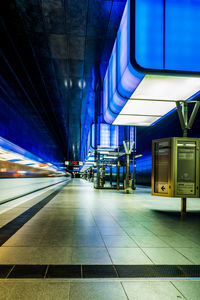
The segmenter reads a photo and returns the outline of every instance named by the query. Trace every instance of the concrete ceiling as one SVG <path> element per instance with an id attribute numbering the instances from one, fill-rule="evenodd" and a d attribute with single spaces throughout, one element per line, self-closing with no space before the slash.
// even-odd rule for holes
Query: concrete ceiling
<path id="1" fill-rule="evenodd" d="M 87 111 L 88 99 L 94 100 L 95 83 L 104 75 L 104 71 L 107 65 L 126 1 L 86 0 L 12 0 L 6 3 L 1 16 L 2 27 L 1 35 L 3 39 L 1 58 L 3 62 L 1 84 L 4 88 L 4 98 L 6 93 L 10 103 L 16 113 L 26 115 L 27 121 L 31 122 L 42 138 L 49 141 L 49 147 L 57 148 L 63 154 L 63 159 L 78 160 L 80 152 L 81 129 Z M 84 82 L 84 90 L 80 87 Z"/>

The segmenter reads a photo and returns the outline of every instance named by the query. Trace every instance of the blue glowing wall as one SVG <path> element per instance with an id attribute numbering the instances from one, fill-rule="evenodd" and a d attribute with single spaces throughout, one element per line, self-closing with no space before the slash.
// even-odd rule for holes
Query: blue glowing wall
<path id="1" fill-rule="evenodd" d="M 0 110 L 0 137 L 1 137 L 21 147 L 26 150 L 30 153 L 24 152 L 25 156 L 29 157 L 31 160 L 31 153 L 36 156 L 42 159 L 55 165 L 60 166 L 63 160 L 63 154 L 61 150 L 56 145 L 49 134 L 49 136 L 44 135 L 40 132 L 40 128 L 38 128 L 38 124 L 34 122 L 30 122 L 30 116 L 26 113 L 21 112 L 21 116 L 10 106 L 6 96 L 0 93 L 0 104 L 3 109 Z M 16 101 L 16 105 L 18 105 L 18 99 L 13 99 Z"/>
<path id="2" fill-rule="evenodd" d="M 152 155 L 147 153 L 146 155 L 144 152 L 143 156 L 136 159 L 136 183 L 138 184 L 147 185 L 151 185 L 151 179 L 152 161 Z"/>

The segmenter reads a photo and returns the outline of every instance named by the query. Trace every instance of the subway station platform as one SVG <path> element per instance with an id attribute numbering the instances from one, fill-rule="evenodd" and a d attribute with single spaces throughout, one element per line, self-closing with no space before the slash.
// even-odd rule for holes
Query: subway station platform
<path id="1" fill-rule="evenodd" d="M 200 291 L 200 223 L 199 213 L 200 209 L 199 199 L 192 199 L 188 201 L 188 214 L 186 220 L 181 220 L 178 210 L 180 205 L 180 199 L 159 198 L 151 196 L 149 187 L 139 187 L 131 194 L 109 190 L 95 190 L 92 183 L 79 179 L 74 179 L 66 183 L 62 183 L 17 200 L 3 204 L 0 208 L 0 220 L 1 224 L 0 235 L 0 299 L 69 299 L 73 300 L 84 299 L 104 299 L 108 300 L 117 299 L 121 300 L 126 299 L 199 299 Z"/>

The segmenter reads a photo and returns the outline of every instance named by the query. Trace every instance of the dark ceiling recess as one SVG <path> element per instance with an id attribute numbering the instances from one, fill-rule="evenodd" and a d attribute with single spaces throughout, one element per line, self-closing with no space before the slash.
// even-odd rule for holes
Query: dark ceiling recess
<path id="1" fill-rule="evenodd" d="M 96 75 L 103 77 L 105 72 L 126 1 L 78 0 L 12 0 L 4 2 L 4 7 L 1 11 L 1 38 L 2 42 L 1 57 L 1 101 L 9 100 L 10 118 L 14 118 L 15 113 L 17 121 L 23 120 L 25 125 L 21 127 L 23 139 L 26 140 L 26 144 L 18 137 L 11 136 L 13 142 L 17 142 L 31 150 L 35 148 L 31 144 L 38 142 L 39 153 L 44 156 L 48 152 L 56 160 L 79 160 L 82 126 L 87 113 L 88 99 L 94 99 L 88 93 L 95 93 L 94 83 L 98 81 Z M 31 139 L 30 134 L 36 137 Z"/>

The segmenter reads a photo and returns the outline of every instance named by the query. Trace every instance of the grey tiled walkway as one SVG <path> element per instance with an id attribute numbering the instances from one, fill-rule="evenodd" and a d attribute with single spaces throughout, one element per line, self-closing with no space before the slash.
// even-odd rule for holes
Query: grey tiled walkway
<path id="1" fill-rule="evenodd" d="M 42 299 L 47 300 L 115 300 L 175 300 L 180 299 L 199 300 L 200 290 L 200 281 L 196 280 L 192 280 L 188 281 L 184 280 L 167 281 L 159 280 L 143 280 L 121 281 L 119 282 L 106 280 L 88 281 L 72 281 L 72 282 L 61 280 L 56 280 L 52 281 L 48 280 L 44 281 L 38 280 L 23 280 L 17 281 L 11 280 L 7 281 L 3 280 L 0 283 L 0 299 L 7 300 L 28 300 Z"/>
<path id="2" fill-rule="evenodd" d="M 0 248 L 0 264 L 116 264 L 200 264 L 200 217 L 191 216 L 185 221 L 181 221 L 177 215 L 163 213 L 152 210 L 149 206 L 156 208 L 158 198 L 150 196 L 150 189 L 138 187 L 134 194 L 127 195 L 122 192 L 99 190 L 94 190 L 92 184 L 82 180 L 76 179 L 69 183 L 57 196 L 44 207 Z M 17 206 L 12 212 L 11 217 L 21 210 Z M 164 208 L 167 202 L 166 198 L 160 198 L 159 205 L 162 200 Z M 29 203 L 33 206 L 33 200 Z M 0 217 L 4 218 L 4 212 Z M 199 203 L 195 202 L 195 207 Z"/>
<path id="3" fill-rule="evenodd" d="M 150 189 L 138 187 L 134 194 L 127 195 L 122 192 L 94 190 L 91 183 L 77 179 L 72 181 L 52 200 L 0 247 L 0 264 L 42 264 L 117 264 L 128 265 L 172 264 L 191 265 L 200 264 L 200 218 L 194 215 L 183 221 L 175 214 L 159 212 L 153 209 L 157 207 L 164 210 L 177 209 L 179 203 L 177 199 L 155 198 L 150 195 Z M 25 280 L 1 279 L 0 284 L 0 299 L 45 299 L 92 300 L 155 299 L 181 299 L 196 300 L 200 299 L 200 282 L 197 278 L 192 280 L 180 279 L 169 279 L 163 280 L 159 279 L 123 280 L 100 279 L 94 280 L 51 280 L 47 279 L 41 280 Z M 9 211 L 1 213 L 2 226 L 39 201 L 39 197 L 21 204 Z M 197 209 L 199 205 L 199 199 L 189 201 L 189 207 Z"/>

